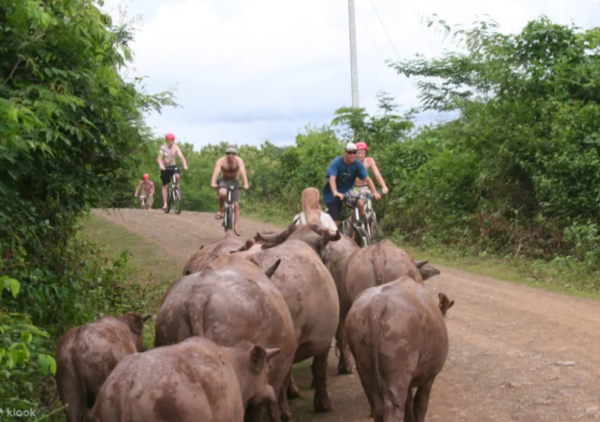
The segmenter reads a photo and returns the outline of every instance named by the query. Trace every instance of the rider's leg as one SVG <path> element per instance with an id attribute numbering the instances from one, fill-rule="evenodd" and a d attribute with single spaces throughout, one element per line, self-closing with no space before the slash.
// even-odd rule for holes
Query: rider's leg
<path id="1" fill-rule="evenodd" d="M 333 202 L 324 203 L 327 207 L 327 213 L 331 216 L 335 223 L 336 227 L 339 227 L 340 221 L 340 216 L 342 204 L 340 199 L 336 197 Z"/>
<path id="2" fill-rule="evenodd" d="M 359 209 L 359 215 L 364 218 L 365 214 L 364 207 L 364 201 L 362 200 L 358 200 L 357 205 Z"/>
<path id="3" fill-rule="evenodd" d="M 223 216 L 224 203 L 227 197 L 227 190 L 224 188 L 220 188 L 219 191 L 219 211 L 216 216 L 217 219 L 219 219 Z"/>
<path id="4" fill-rule="evenodd" d="M 221 188 L 219 191 L 219 208 L 222 214 L 224 207 L 224 203 L 227 197 L 227 191 L 225 188 Z"/>
<path id="5" fill-rule="evenodd" d="M 166 210 L 167 204 L 168 186 L 169 185 L 164 185 L 162 189 L 163 204 L 163 208 L 165 208 Z"/>
<path id="6" fill-rule="evenodd" d="M 170 180 L 170 174 L 168 170 L 161 170 L 161 181 L 163 185 L 162 189 L 163 205 L 163 209 L 166 209 L 167 207 L 168 184 Z"/>
<path id="7" fill-rule="evenodd" d="M 239 209 L 239 204 L 238 202 L 234 202 L 234 213 L 235 217 L 234 222 L 234 233 L 239 236 L 240 236 L 239 229 L 239 218 L 240 214 Z"/>

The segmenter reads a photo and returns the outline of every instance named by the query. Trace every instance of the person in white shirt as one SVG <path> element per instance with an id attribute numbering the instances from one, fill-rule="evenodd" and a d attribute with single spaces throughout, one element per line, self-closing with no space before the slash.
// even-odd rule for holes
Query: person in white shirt
<path id="1" fill-rule="evenodd" d="M 319 224 L 327 228 L 332 231 L 337 231 L 338 229 L 332 217 L 327 213 L 322 211 L 320 205 L 320 194 L 319 190 L 313 187 L 308 187 L 302 193 L 301 202 L 303 211 L 294 217 L 294 222 L 296 225 L 303 224 Z"/>

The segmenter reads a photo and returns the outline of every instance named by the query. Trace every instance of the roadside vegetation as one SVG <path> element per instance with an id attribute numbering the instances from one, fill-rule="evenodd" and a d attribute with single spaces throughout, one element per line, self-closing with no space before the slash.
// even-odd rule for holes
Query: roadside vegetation
<path id="1" fill-rule="evenodd" d="M 458 118 L 422 128 L 415 125 L 415 110 L 402 111 L 386 93 L 379 96 L 379 111 L 371 116 L 363 109 L 339 108 L 328 126 L 306 126 L 292 146 L 280 147 L 266 141 L 259 147 L 240 144 L 239 152 L 249 172 L 251 190 L 243 194 L 242 215 L 261 216 L 281 225 L 300 210 L 300 194 L 306 186 L 324 187 L 326 167 L 353 135 L 367 143 L 392 191 L 375 205 L 385 234 L 408 249 L 467 262 L 493 262 L 510 266 L 521 276 L 543 283 L 592 293 L 600 290 L 600 66 L 600 30 L 559 26 L 543 18 L 531 22 L 518 34 L 505 35 L 490 22 L 478 22 L 471 28 L 457 30 L 441 22 L 434 23 L 461 44 L 456 49 L 435 60 L 415 59 L 388 65 L 399 73 L 417 81 L 424 110 L 453 112 Z M 122 75 L 132 55 L 128 46 L 133 38 L 131 27 L 115 24 L 89 0 L 67 0 L 52 3 L 26 0 L 0 0 L 0 343 L 0 408 L 36 409 L 51 419 L 63 418 L 52 377 L 57 366 L 53 358 L 57 341 L 66 330 L 108 314 L 116 315 L 130 311 L 155 312 L 162 288 L 179 270 L 143 260 L 157 253 L 149 246 L 94 219 L 85 222 L 91 207 L 136 207 L 132 194 L 142 173 L 147 172 L 160 187 L 156 156 L 162 137 L 151 132 L 144 122 L 145 113 L 175 105 L 171 92 L 147 94 L 140 78 L 126 79 Z M 225 142 L 194 151 L 191 145 L 181 145 L 190 169 L 182 178 L 184 209 L 216 212 L 217 201 L 210 180 L 216 159 L 224 154 Z"/>

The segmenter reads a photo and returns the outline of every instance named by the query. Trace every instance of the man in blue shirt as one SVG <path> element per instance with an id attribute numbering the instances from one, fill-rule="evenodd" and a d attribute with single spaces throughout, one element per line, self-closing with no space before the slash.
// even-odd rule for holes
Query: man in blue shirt
<path id="1" fill-rule="evenodd" d="M 363 164 L 356 158 L 357 146 L 351 142 L 346 145 L 343 155 L 335 158 L 330 164 L 326 173 L 327 182 L 324 189 L 323 195 L 323 199 L 328 209 L 328 213 L 338 226 L 344 198 L 344 194 L 352 189 L 356 178 L 366 181 L 376 200 L 378 200 L 382 197 L 377 193 L 375 186 Z M 364 209 L 361 205 L 359 208 L 361 217 L 364 216 Z"/>

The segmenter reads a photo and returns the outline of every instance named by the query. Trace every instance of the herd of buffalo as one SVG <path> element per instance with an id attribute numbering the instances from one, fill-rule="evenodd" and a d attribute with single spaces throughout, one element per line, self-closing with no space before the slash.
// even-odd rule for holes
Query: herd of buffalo
<path id="1" fill-rule="evenodd" d="M 237 422 L 260 421 L 265 410 L 271 421 L 293 420 L 287 400 L 298 396 L 292 370 L 293 364 L 312 358 L 314 409 L 318 413 L 332 410 L 326 384 L 327 360 L 333 338 L 339 351 L 338 373 L 352 373 L 352 357 L 376 422 L 424 421 L 432 385 L 443 367 L 448 353 L 448 337 L 444 316 L 453 303 L 441 292 L 434 301 L 423 282 L 441 272 L 423 262 L 417 262 L 405 251 L 387 240 L 361 249 L 354 240 L 319 224 L 320 217 L 306 208 L 308 224 L 294 224 L 282 232 L 258 234 L 245 242 L 229 230 L 221 240 L 201 248 L 186 263 L 182 277 L 175 281 L 164 294 L 156 320 L 154 349 L 145 350 L 142 342 L 144 323 L 152 316 L 131 312 L 121 317 L 107 317 L 67 331 L 57 346 L 57 386 L 70 422 L 167 422 Z"/>

